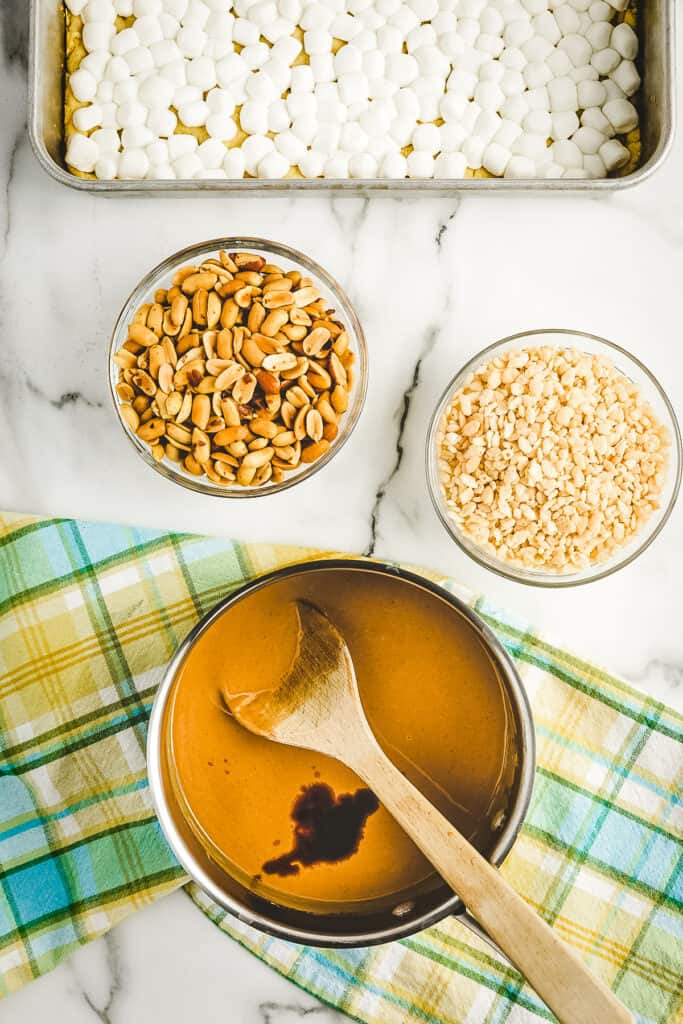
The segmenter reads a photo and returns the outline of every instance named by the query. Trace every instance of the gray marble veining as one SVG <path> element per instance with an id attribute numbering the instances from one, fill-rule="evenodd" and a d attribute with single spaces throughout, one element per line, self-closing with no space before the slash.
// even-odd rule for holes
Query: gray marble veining
<path id="1" fill-rule="evenodd" d="M 466 358 L 498 337 L 531 327 L 564 326 L 594 331 L 633 349 L 661 379 L 680 413 L 683 406 L 683 351 L 680 334 L 680 289 L 683 278 L 683 142 L 679 141 L 663 169 L 638 189 L 609 198 L 448 198 L 326 197 L 97 200 L 60 187 L 40 171 L 26 136 L 27 0 L 3 0 L 0 4 L 0 399 L 0 505 L 12 509 L 80 516 L 365 552 L 438 568 L 528 619 L 576 651 L 615 670 L 649 693 L 683 710 L 683 637 L 679 622 L 683 596 L 683 508 L 680 504 L 659 540 L 638 562 L 611 579 L 578 590 L 546 594 L 497 579 L 471 562 L 450 543 L 432 512 L 424 480 L 424 438 L 429 419 L 444 385 Z M 112 416 L 106 386 L 106 345 L 117 311 L 141 275 L 169 253 L 201 238 L 243 233 L 274 237 L 305 250 L 327 267 L 346 287 L 366 330 L 372 367 L 366 408 L 351 441 L 330 467 L 310 482 L 276 497 L 236 503 L 178 491 L 147 468 L 127 443 Z M 158 1019 L 173 1024 L 202 1019 L 203 1024 L 330 1024 L 342 1017 L 295 989 L 215 929 L 180 892 L 141 912 L 2 1005 L 4 1023 L 117 1024 Z"/>

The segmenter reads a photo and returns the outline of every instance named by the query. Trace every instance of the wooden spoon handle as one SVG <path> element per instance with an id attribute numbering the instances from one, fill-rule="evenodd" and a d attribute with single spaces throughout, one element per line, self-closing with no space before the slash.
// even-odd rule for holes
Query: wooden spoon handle
<path id="1" fill-rule="evenodd" d="M 399 771 L 378 747 L 372 754 L 368 748 L 353 766 L 445 880 L 463 901 L 470 912 L 523 974 L 562 1024 L 633 1024 L 633 1016 L 615 997 L 606 985 L 592 974 L 580 959 L 457 830 Z"/>

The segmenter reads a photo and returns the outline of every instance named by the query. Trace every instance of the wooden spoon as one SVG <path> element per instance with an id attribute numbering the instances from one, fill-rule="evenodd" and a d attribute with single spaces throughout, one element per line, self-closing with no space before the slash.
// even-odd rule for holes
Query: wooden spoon
<path id="1" fill-rule="evenodd" d="M 400 772 L 385 755 L 370 728 L 362 708 L 352 660 L 343 637 L 324 614 L 308 603 L 298 601 L 299 631 L 297 651 L 290 670 L 275 690 L 226 698 L 233 714 L 250 731 L 280 743 L 312 750 L 337 758 L 363 779 L 515 966 L 521 971 L 562 1024 L 632 1024 L 633 1016 L 588 969 L 581 960 L 508 884 L 500 874 Z"/>

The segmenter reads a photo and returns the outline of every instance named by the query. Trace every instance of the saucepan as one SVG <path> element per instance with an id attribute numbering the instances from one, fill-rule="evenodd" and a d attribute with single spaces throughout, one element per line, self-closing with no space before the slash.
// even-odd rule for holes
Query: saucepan
<path id="1" fill-rule="evenodd" d="M 282 906 L 264 897 L 230 875 L 207 851 L 188 822 L 188 816 L 172 782 L 173 765 L 169 763 L 169 721 L 175 683 L 187 658 L 200 637 L 230 607 L 257 591 L 291 575 L 337 569 L 389 576 L 411 587 L 417 587 L 445 602 L 453 616 L 466 620 L 483 646 L 507 696 L 514 721 L 514 775 L 506 811 L 486 856 L 494 866 L 499 866 L 511 850 L 524 821 L 530 803 L 535 769 L 535 746 L 532 714 L 521 678 L 506 650 L 481 618 L 468 605 L 443 586 L 396 565 L 360 558 L 324 559 L 283 567 L 246 583 L 208 612 L 182 642 L 166 671 L 155 698 L 149 726 L 147 758 L 150 787 L 159 822 L 172 851 L 191 879 L 216 903 L 242 921 L 272 935 L 307 945 L 327 947 L 362 947 L 396 940 L 417 932 L 453 914 L 482 936 L 488 938 L 469 916 L 459 898 L 436 876 L 411 890 L 401 891 L 389 905 L 336 907 L 333 913 Z"/>

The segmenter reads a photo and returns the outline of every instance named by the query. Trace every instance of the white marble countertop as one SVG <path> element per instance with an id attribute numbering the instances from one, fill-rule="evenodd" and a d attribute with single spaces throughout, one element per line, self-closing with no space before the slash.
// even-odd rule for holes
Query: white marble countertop
<path id="1" fill-rule="evenodd" d="M 529 619 L 666 702 L 683 709 L 683 635 L 679 622 L 683 598 L 683 501 L 679 504 L 661 537 L 636 563 L 607 580 L 562 592 L 543 592 L 499 579 L 470 561 L 449 540 L 432 511 L 424 480 L 423 451 L 425 429 L 439 393 L 464 359 L 498 337 L 533 327 L 572 327 L 598 333 L 635 351 L 660 378 L 680 412 L 683 407 L 683 350 L 681 340 L 681 283 L 683 279 L 683 138 L 659 173 L 636 189 L 606 198 L 452 197 L 448 199 L 324 198 L 97 199 L 70 191 L 47 178 L 33 156 L 26 131 L 26 0 L 1 0 L 0 13 L 0 419 L 4 441 L 0 470 L 0 505 L 7 509 L 136 522 L 146 525 L 368 552 L 439 568 Z M 239 502 L 203 497 L 170 485 L 140 460 L 115 422 L 106 387 L 106 349 L 110 329 L 123 301 L 140 277 L 165 255 L 194 241 L 241 232 L 278 239 L 310 253 L 345 285 L 365 326 L 372 365 L 366 410 L 350 442 L 330 467 L 305 484 L 276 497 Z M 148 1020 L 286 1024 L 304 1018 L 323 1024 L 339 1017 L 276 976 L 214 928 L 180 892 L 136 916 L 9 1000 L 1 1009 L 4 1024 L 85 1024 Z"/>

